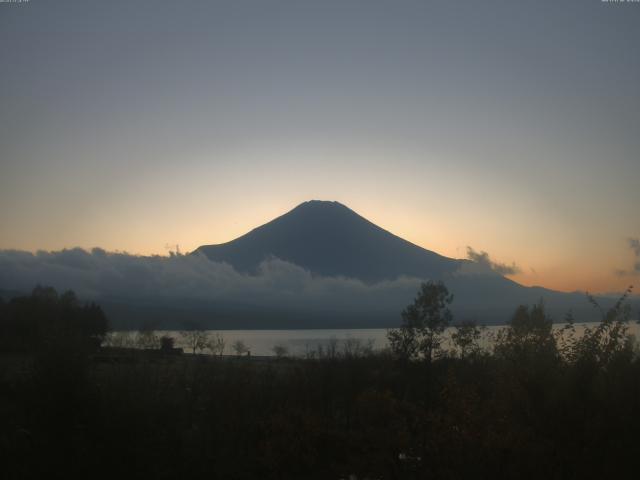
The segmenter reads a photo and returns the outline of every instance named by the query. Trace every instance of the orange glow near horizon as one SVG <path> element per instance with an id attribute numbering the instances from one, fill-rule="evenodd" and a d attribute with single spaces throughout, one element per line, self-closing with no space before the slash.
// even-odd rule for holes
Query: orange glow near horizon
<path id="1" fill-rule="evenodd" d="M 231 2 L 198 2 L 198 8 L 153 8 L 129 1 L 126 8 L 105 1 L 97 8 L 60 9 L 58 2 L 28 2 L 25 7 L 1 6 L 0 31 L 8 48 L 0 50 L 3 79 L 0 97 L 0 249 L 49 250 L 78 247 L 165 255 L 178 244 L 184 253 L 201 245 L 228 242 L 310 199 L 337 200 L 379 226 L 422 247 L 449 257 L 466 258 L 468 246 L 488 253 L 495 262 L 518 265 L 521 272 L 510 277 L 521 283 L 562 290 L 619 291 L 640 279 L 640 253 L 629 248 L 629 238 L 639 238 L 640 172 L 638 22 L 639 8 L 605 8 L 598 2 L 586 2 L 578 8 L 570 2 L 556 2 L 553 20 L 536 2 L 493 2 L 463 9 L 455 2 L 368 2 L 365 7 L 347 2 L 314 2 L 293 8 Z"/>
<path id="2" fill-rule="evenodd" d="M 593 255 L 598 260 L 589 262 L 589 250 L 581 255 L 567 256 L 563 241 L 556 244 L 549 242 L 518 245 L 520 238 L 506 235 L 514 229 L 494 225 L 492 230 L 476 230 L 473 222 L 451 222 L 437 214 L 419 211 L 417 207 L 406 209 L 359 208 L 350 206 L 359 214 L 383 228 L 419 246 L 451 258 L 466 258 L 467 246 L 489 252 L 493 261 L 508 264 L 515 263 L 521 271 L 507 277 L 525 286 L 538 286 L 561 291 L 587 291 L 598 293 L 622 291 L 634 282 L 635 278 L 614 275 L 614 265 L 623 266 L 631 261 L 630 253 L 624 250 L 624 243 L 615 255 Z M 183 253 L 192 251 L 201 245 L 223 243 L 234 239 L 290 210 L 303 200 L 292 203 L 284 201 L 265 202 L 249 209 L 236 211 L 223 210 L 202 223 L 202 212 L 187 210 L 183 215 L 160 209 L 142 221 L 135 222 L 132 228 L 117 230 L 106 224 L 88 229 L 80 227 L 75 231 L 77 240 L 72 242 L 61 236 L 44 243 L 45 233 L 32 237 L 31 242 L 11 245 L 4 241 L 0 248 L 17 248 L 33 251 L 41 249 L 56 250 L 78 246 L 87 249 L 98 247 L 111 251 L 121 251 L 141 255 L 166 255 L 178 246 Z M 134 209 L 122 214 L 137 217 Z M 340 202 L 349 206 L 349 202 Z"/>

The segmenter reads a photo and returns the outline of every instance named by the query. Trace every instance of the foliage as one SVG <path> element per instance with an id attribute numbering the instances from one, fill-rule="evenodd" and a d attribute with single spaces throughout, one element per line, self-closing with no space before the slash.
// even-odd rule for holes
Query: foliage
<path id="1" fill-rule="evenodd" d="M 628 334 L 628 325 L 630 321 L 631 311 L 627 300 L 632 291 L 631 285 L 611 308 L 605 311 L 593 296 L 588 295 L 588 300 L 601 314 L 601 321 L 594 327 L 586 327 L 580 337 L 576 339 L 574 322 L 570 318 L 567 327 L 568 334 L 574 341 L 566 347 L 565 353 L 568 359 L 584 365 L 590 364 L 593 368 L 605 368 L 621 356 L 629 356 L 633 354 L 633 343 Z"/>
<path id="2" fill-rule="evenodd" d="M 478 327 L 476 323 L 472 321 L 463 321 L 463 322 L 455 326 L 455 331 L 452 333 L 451 338 L 453 343 L 458 349 L 460 353 L 460 357 L 463 359 L 480 351 L 479 341 L 481 337 L 482 331 L 480 327 Z"/>
<path id="3" fill-rule="evenodd" d="M 538 361 L 542 358 L 556 360 L 558 355 L 556 341 L 552 331 L 553 323 L 552 319 L 546 315 L 544 304 L 540 302 L 532 307 L 522 305 L 517 308 L 506 329 L 501 332 L 496 340 L 495 349 L 496 355 L 518 362 L 533 361 Z"/>
<path id="4" fill-rule="evenodd" d="M 73 348 L 85 351 L 91 351 L 98 348 L 109 331 L 109 323 L 101 308 L 94 303 L 80 304 L 74 292 L 68 291 L 60 295 L 51 287 L 36 286 L 29 296 L 12 298 L 8 303 L 0 304 L 0 351 L 41 351 L 54 348 Z"/>
<path id="5" fill-rule="evenodd" d="M 428 363 L 439 353 L 442 333 L 452 320 L 452 314 L 448 307 L 453 300 L 453 296 L 442 282 L 429 281 L 421 284 L 418 294 L 413 303 L 406 307 L 402 314 L 403 323 L 400 328 L 389 330 L 387 336 L 393 353 L 401 358 L 408 359 L 421 355 Z"/>
<path id="6" fill-rule="evenodd" d="M 175 346 L 175 339 L 172 337 L 168 335 L 164 335 L 160 337 L 160 350 L 166 352 L 170 352 L 174 350 Z"/>

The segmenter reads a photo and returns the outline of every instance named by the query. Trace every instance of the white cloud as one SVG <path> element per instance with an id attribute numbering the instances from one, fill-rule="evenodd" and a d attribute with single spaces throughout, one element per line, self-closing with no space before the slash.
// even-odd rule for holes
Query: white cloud
<path id="1" fill-rule="evenodd" d="M 419 279 L 402 277 L 392 281 L 385 281 L 370 285 L 359 280 L 340 277 L 319 277 L 294 264 L 275 258 L 265 259 L 255 275 L 239 273 L 229 264 L 210 261 L 204 255 L 142 256 L 110 252 L 95 247 L 91 252 L 78 248 L 59 251 L 40 251 L 35 254 L 29 252 L 12 250 L 0 250 L 0 289 L 30 291 L 36 284 L 49 285 L 59 290 L 73 289 L 81 298 L 96 300 L 111 298 L 143 300 L 149 299 L 247 302 L 254 305 L 289 305 L 315 307 L 331 306 L 343 308 L 369 303 L 370 307 L 393 304 L 404 305 L 413 297 L 420 283 Z"/>
<path id="2" fill-rule="evenodd" d="M 492 261 L 488 253 L 484 251 L 477 252 L 471 247 L 467 245 L 467 259 L 471 261 L 471 264 L 463 264 L 463 265 L 458 273 L 465 274 L 485 274 L 494 273 L 500 275 L 513 275 L 521 272 L 521 270 L 514 262 L 510 265 Z"/>

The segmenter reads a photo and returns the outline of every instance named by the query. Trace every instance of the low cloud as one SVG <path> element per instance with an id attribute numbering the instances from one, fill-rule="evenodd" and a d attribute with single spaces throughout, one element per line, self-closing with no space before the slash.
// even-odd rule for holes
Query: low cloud
<path id="1" fill-rule="evenodd" d="M 37 284 L 50 285 L 59 290 L 73 289 L 81 298 L 94 300 L 107 299 L 158 300 L 176 301 L 191 300 L 210 302 L 239 302 L 270 306 L 285 305 L 324 310 L 328 306 L 345 309 L 366 305 L 371 308 L 381 305 L 404 305 L 412 298 L 419 286 L 421 279 L 403 277 L 370 285 L 358 280 L 341 277 L 319 277 L 296 265 L 276 258 L 265 259 L 255 275 L 239 273 L 230 264 L 213 262 L 202 255 L 142 256 L 110 252 L 97 248 L 90 251 L 76 248 L 59 251 L 34 253 L 12 250 L 0 250 L 0 289 L 28 292 Z"/>
<path id="2" fill-rule="evenodd" d="M 512 265 L 492 261 L 488 253 L 484 251 L 477 251 L 467 245 L 467 259 L 475 263 L 483 272 L 493 272 L 502 275 L 513 275 L 521 272 L 521 269 L 514 263 L 510 264 Z"/>

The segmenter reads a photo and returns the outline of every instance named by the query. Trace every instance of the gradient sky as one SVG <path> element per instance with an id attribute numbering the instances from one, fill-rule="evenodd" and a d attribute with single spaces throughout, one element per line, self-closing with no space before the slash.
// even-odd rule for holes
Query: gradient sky
<path id="1" fill-rule="evenodd" d="M 391 232 L 444 255 L 465 258 L 467 245 L 488 252 L 495 261 L 517 264 L 523 271 L 510 277 L 522 283 L 566 290 L 614 291 L 638 281 L 639 275 L 616 276 L 615 269 L 633 270 L 635 258 L 628 239 L 640 237 L 640 3 L 605 3 L 600 0 L 561 1 L 288 1 L 33 0 L 18 4 L 0 3 L 0 247 L 31 250 L 97 246 L 144 254 L 166 254 L 168 243 L 189 251 L 200 245 L 228 241 L 310 199 L 338 200 Z"/>

